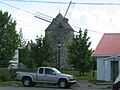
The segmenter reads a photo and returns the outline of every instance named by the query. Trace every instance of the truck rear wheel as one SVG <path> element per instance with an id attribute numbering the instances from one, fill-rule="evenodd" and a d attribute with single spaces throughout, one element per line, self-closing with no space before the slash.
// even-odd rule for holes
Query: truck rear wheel
<path id="1" fill-rule="evenodd" d="M 26 77 L 25 77 L 22 82 L 24 83 L 22 84 L 26 87 L 27 87 L 31 86 L 32 82 L 32 80 L 30 78 Z"/>
<path id="2" fill-rule="evenodd" d="M 68 86 L 68 82 L 66 80 L 62 79 L 61 79 L 58 84 L 59 84 L 59 87 L 62 88 L 66 88 Z"/>

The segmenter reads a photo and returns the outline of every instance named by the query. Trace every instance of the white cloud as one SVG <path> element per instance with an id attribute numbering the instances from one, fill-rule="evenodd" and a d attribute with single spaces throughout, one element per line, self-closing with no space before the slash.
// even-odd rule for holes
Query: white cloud
<path id="1" fill-rule="evenodd" d="M 78 26 L 78 27 L 85 28 L 89 30 L 93 30 L 98 32 L 109 33 L 120 33 L 120 11 L 116 10 L 115 11 L 113 10 L 110 11 L 109 9 L 109 11 L 105 9 L 95 9 L 91 11 L 89 10 L 77 10 L 79 9 L 75 10 L 74 11 L 71 18 L 72 18 L 71 22 Z M 92 48 L 96 49 L 95 48 L 102 37 L 103 34 L 99 33 L 97 33 L 89 31 L 89 35 L 91 38 L 92 44 Z"/>
<path id="2" fill-rule="evenodd" d="M 114 27 L 115 28 L 117 28 L 115 29 L 119 31 L 120 29 L 120 11 L 117 11 L 111 15 L 111 22 Z"/>
<path id="3" fill-rule="evenodd" d="M 80 19 L 80 11 L 76 9 L 74 9 L 71 16 L 72 19 L 76 20 Z"/>

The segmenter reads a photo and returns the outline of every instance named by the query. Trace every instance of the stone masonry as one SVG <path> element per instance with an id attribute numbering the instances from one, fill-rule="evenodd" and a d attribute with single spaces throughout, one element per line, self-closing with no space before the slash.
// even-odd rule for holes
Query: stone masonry
<path id="1" fill-rule="evenodd" d="M 58 65 L 58 63 L 60 63 L 60 67 L 61 69 L 65 69 L 69 68 L 69 66 L 67 62 L 68 58 L 67 57 L 67 50 L 66 45 L 67 47 L 68 43 L 69 45 L 73 37 L 74 33 L 74 31 L 70 25 L 69 26 L 68 20 L 69 19 L 65 18 L 59 13 L 56 17 L 57 18 L 53 19 L 52 23 L 49 25 L 45 31 L 45 35 L 47 35 L 50 39 L 52 42 L 53 47 L 55 52 L 56 52 L 55 56 L 57 60 L 56 60 Z M 58 43 L 62 44 L 60 45 L 62 46 L 58 47 Z M 60 60 L 60 62 L 58 62 L 58 57 Z M 60 52 L 61 53 L 58 53 L 58 49 Z M 58 55 L 59 54 L 61 55 Z"/>

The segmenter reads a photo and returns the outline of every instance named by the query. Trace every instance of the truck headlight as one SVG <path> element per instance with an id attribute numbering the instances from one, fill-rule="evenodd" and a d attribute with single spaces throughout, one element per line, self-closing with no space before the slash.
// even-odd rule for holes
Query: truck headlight
<path id="1" fill-rule="evenodd" d="M 69 81 L 72 81 L 76 79 L 73 77 L 68 77 Z"/>

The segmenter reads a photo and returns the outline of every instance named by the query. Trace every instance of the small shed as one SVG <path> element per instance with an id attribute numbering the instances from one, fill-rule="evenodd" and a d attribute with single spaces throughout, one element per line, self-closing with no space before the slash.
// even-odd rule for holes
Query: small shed
<path id="1" fill-rule="evenodd" d="M 120 33 L 105 33 L 100 41 L 93 54 L 93 57 L 94 55 L 97 59 L 97 80 L 110 81 L 114 81 L 118 75 L 120 71 Z"/>

